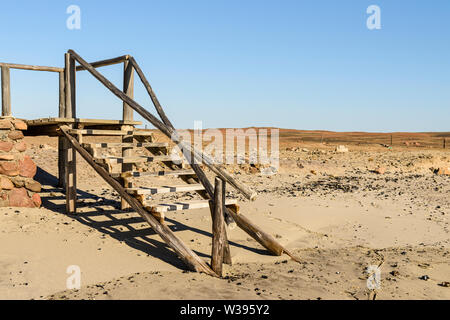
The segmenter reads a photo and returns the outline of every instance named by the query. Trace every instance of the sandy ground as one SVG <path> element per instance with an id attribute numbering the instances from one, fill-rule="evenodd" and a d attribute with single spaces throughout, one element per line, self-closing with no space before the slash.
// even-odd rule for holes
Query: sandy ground
<path id="1" fill-rule="evenodd" d="M 234 266 L 225 266 L 225 279 L 216 279 L 205 275 L 187 272 L 178 258 L 136 213 L 119 211 L 118 195 L 103 183 L 100 177 L 80 159 L 78 169 L 79 213 L 73 217 L 64 214 L 64 195 L 55 186 L 57 148 L 55 138 L 30 138 L 26 139 L 31 147 L 28 151 L 40 168 L 37 180 L 43 183 L 43 209 L 0 208 L 0 299 L 364 299 L 373 298 L 376 292 L 376 299 L 450 299 L 450 237 L 449 230 L 450 198 L 450 176 L 435 175 L 430 168 L 450 166 L 450 150 L 423 148 L 395 148 L 391 150 L 380 146 L 352 145 L 348 153 L 336 153 L 332 144 L 302 143 L 296 151 L 281 149 L 281 172 L 272 176 L 253 174 L 239 168 L 230 168 L 240 180 L 258 191 L 260 197 L 254 202 L 241 201 L 241 212 L 295 253 L 302 263 L 294 262 L 286 256 L 276 257 L 269 255 L 259 244 L 238 228 L 228 231 Z M 168 214 L 167 221 L 176 234 L 203 258 L 209 261 L 211 248 L 211 223 L 209 209 Z M 367 288 L 367 267 L 379 264 L 381 272 L 381 286 L 375 293 Z M 80 266 L 82 286 L 80 290 L 67 290 L 68 266 Z M 155 181 L 161 184 L 181 184 L 169 177 Z M 381 166 L 386 168 L 386 174 L 377 174 L 371 171 Z"/>

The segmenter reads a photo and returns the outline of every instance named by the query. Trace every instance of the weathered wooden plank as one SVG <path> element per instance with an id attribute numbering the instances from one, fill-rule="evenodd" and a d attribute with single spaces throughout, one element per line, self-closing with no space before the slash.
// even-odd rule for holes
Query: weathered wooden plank
<path id="1" fill-rule="evenodd" d="M 90 63 L 94 68 L 97 68 L 112 65 L 121 63 L 127 61 L 129 56 L 127 55 L 123 55 L 125 56 L 122 56 L 114 58 L 102 60 Z M 76 67 L 76 71 L 81 71 L 86 70 L 83 65 Z"/>
<path id="2" fill-rule="evenodd" d="M 179 160 L 179 161 L 182 159 L 178 159 L 171 157 L 173 156 L 140 156 L 124 157 L 102 156 L 97 156 L 96 158 L 95 156 L 95 161 L 101 163 L 115 164 L 132 163 L 156 162 L 163 161 L 172 161 Z"/>
<path id="3" fill-rule="evenodd" d="M 11 104 L 10 83 L 10 68 L 2 65 L 1 70 L 1 80 L 2 102 L 2 116 L 10 116 L 12 115 L 11 108 Z"/>
<path id="4" fill-rule="evenodd" d="M 155 232 L 159 234 L 164 241 L 172 248 L 191 270 L 208 274 L 213 276 L 217 276 L 208 266 L 204 261 L 200 258 L 190 249 L 173 233 L 169 227 L 162 224 L 143 208 L 139 201 L 128 194 L 120 184 L 120 183 L 110 176 L 106 170 L 99 165 L 95 163 L 91 156 L 68 132 L 68 127 L 64 125 L 61 129 L 62 133 L 68 140 L 71 144 L 97 173 L 116 191 L 129 203 L 131 207 L 147 221 Z"/>
<path id="5" fill-rule="evenodd" d="M 140 143 L 136 143 L 130 142 L 132 143 L 82 143 L 83 147 L 98 148 L 115 148 L 124 147 L 137 148 L 142 147 L 147 148 L 145 147 L 160 148 L 164 148 L 168 147 L 169 144 L 164 142 L 154 142 Z"/>
<path id="6" fill-rule="evenodd" d="M 144 201 L 144 204 L 148 207 L 150 207 L 153 211 L 157 212 L 180 211 L 196 209 L 207 208 L 209 207 L 209 200 L 195 200 L 193 201 L 180 201 L 172 203 L 165 203 L 155 204 L 150 201 Z M 231 206 L 237 203 L 237 199 L 226 199 L 225 204 L 227 206 Z"/>
<path id="7" fill-rule="evenodd" d="M 0 63 L 0 67 L 7 67 L 13 69 L 31 70 L 35 71 L 39 71 L 58 72 L 64 72 L 63 68 L 54 67 L 42 66 L 26 65 L 22 64 L 4 63 Z"/>
<path id="8" fill-rule="evenodd" d="M 187 184 L 185 185 L 166 186 L 156 187 L 144 187 L 130 188 L 126 188 L 126 191 L 131 194 L 140 195 L 149 195 L 166 193 L 187 192 L 200 190 L 204 190 L 204 189 L 203 185 L 199 184 L 194 185 L 192 184 Z"/>
<path id="9" fill-rule="evenodd" d="M 99 126 L 106 125 L 142 125 L 142 122 L 138 121 L 109 120 L 101 119 L 94 119 L 72 118 L 67 118 L 63 117 L 53 118 L 44 118 L 29 120 L 25 120 L 28 126 L 44 126 L 56 124 L 61 125 L 68 123 L 81 124 L 92 126 L 99 125 Z"/>
<path id="10" fill-rule="evenodd" d="M 121 175 L 124 177 L 136 177 L 153 176 L 151 177 L 160 176 L 178 176 L 193 175 L 196 173 L 192 170 L 188 169 L 189 170 L 178 170 L 166 171 L 146 172 L 139 172 L 135 171 L 124 173 Z"/>
<path id="11" fill-rule="evenodd" d="M 136 135 L 141 136 L 153 136 L 153 133 L 149 131 L 126 130 L 113 130 L 91 129 L 71 129 L 70 132 L 72 134 L 92 135 L 109 136 L 109 135 L 114 136 L 122 136 L 127 135 L 132 136 Z"/>

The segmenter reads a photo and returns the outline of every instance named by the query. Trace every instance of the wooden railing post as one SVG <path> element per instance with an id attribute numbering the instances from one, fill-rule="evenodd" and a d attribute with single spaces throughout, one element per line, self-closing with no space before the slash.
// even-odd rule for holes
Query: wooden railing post
<path id="1" fill-rule="evenodd" d="M 226 243 L 225 233 L 224 210 L 225 199 L 224 188 L 225 183 L 221 178 L 216 177 L 215 181 L 214 200 L 213 206 L 214 208 L 212 218 L 212 232 L 213 236 L 212 243 L 212 251 L 211 266 L 213 270 L 217 275 L 222 276 L 222 270 L 224 258 L 224 251 Z"/>
<path id="2" fill-rule="evenodd" d="M 126 59 L 124 62 L 123 91 L 128 97 L 134 99 L 134 69 L 132 64 Z M 123 102 L 123 121 L 133 121 L 133 114 L 134 110 L 125 102 Z M 122 147 L 122 157 L 129 157 L 133 155 L 133 147 Z M 122 164 L 121 171 L 122 173 L 129 172 L 133 170 L 133 164 Z M 133 136 L 122 136 L 122 143 L 133 143 Z M 130 207 L 128 203 L 122 197 L 121 202 L 121 206 L 122 210 L 126 209 Z M 127 188 L 128 187 L 133 187 L 129 183 L 128 179 L 122 177 L 122 185 Z M 127 125 L 122 126 L 122 130 L 127 131 L 133 131 L 133 126 Z"/>
<path id="3" fill-rule="evenodd" d="M 1 67 L 1 80 L 2 102 L 2 116 L 12 116 L 11 109 L 11 105 L 10 84 L 10 68 L 8 67 L 3 67 L 5 66 Z"/>
<path id="4" fill-rule="evenodd" d="M 72 214 L 76 212 L 76 202 L 77 198 L 76 187 L 76 151 L 71 144 L 65 141 L 64 151 L 65 173 L 66 206 L 66 211 L 68 214 Z M 68 52 L 65 56 L 65 118 L 76 118 L 76 104 L 75 95 L 76 97 L 75 82 L 76 78 L 75 61 Z"/>
<path id="5" fill-rule="evenodd" d="M 65 189 L 65 174 L 64 147 L 64 143 L 65 137 L 58 137 L 58 186 Z M 58 116 L 61 118 L 65 118 L 66 112 L 65 89 L 65 72 L 59 72 L 59 111 Z"/>

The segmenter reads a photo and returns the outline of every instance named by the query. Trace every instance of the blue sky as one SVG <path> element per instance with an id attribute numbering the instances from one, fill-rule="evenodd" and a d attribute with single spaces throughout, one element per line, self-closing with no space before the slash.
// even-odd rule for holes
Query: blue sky
<path id="1" fill-rule="evenodd" d="M 99 1 L 21 1 L 3 2 L 0 13 L 0 61 L 41 65 L 63 66 L 63 53 L 72 48 L 88 61 L 92 61 L 132 53 L 145 72 L 169 117 L 178 128 L 192 127 L 195 120 L 202 120 L 205 127 L 275 126 L 284 128 L 333 130 L 338 131 L 450 131 L 450 1 L 378 0 L 242 1 L 170 1 Z M 58 103 L 57 74 L 14 70 L 11 74 L 13 116 L 32 118 L 56 116 Z M 120 119 L 122 110 L 120 101 L 87 73 L 78 73 L 77 86 L 78 117 Z M 73 3 L 81 8 L 81 30 L 66 29 L 67 7 Z M 381 30 L 367 30 L 367 7 L 373 3 L 381 8 Z M 122 66 L 113 66 L 99 69 L 121 88 Z M 154 110 L 144 88 L 139 84 L 136 88 L 136 100 L 150 110 Z"/>

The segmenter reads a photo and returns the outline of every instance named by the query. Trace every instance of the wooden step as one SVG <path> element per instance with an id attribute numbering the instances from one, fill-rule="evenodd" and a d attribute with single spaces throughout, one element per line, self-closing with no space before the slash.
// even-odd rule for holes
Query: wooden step
<path id="1" fill-rule="evenodd" d="M 142 156 L 120 157 L 107 156 L 103 157 L 96 157 L 93 159 L 97 162 L 102 163 L 112 164 L 133 163 L 155 162 L 170 161 L 178 161 L 182 159 L 180 158 L 174 158 L 171 156 L 164 155 L 160 156 Z"/>
<path id="2" fill-rule="evenodd" d="M 153 136 L 153 132 L 143 131 L 134 131 L 112 130 L 90 129 L 70 129 L 69 132 L 72 135 L 80 135 L 91 136 L 95 135 L 104 136 L 145 136 L 149 137 Z"/>
<path id="3" fill-rule="evenodd" d="M 172 170 L 170 171 L 166 171 L 146 172 L 139 172 L 135 171 L 122 173 L 120 176 L 124 178 L 139 177 L 147 176 L 151 177 L 160 176 L 172 176 L 191 175 L 195 175 L 195 174 L 194 170 Z"/>
<path id="4" fill-rule="evenodd" d="M 154 136 L 154 133 L 150 131 L 146 130 L 143 130 L 135 129 L 133 135 L 136 136 L 146 137 L 150 137 Z"/>
<path id="5" fill-rule="evenodd" d="M 205 208 L 209 207 L 209 200 L 197 200 L 195 201 L 183 201 L 172 203 L 153 205 L 148 201 L 144 202 L 146 209 L 152 212 L 164 213 L 170 211 L 178 211 Z M 226 199 L 225 204 L 226 206 L 233 205 L 237 205 L 237 199 Z"/>
<path id="6" fill-rule="evenodd" d="M 162 142 L 147 142 L 145 143 L 84 143 L 82 144 L 84 148 L 113 148 L 128 147 L 132 148 L 145 147 L 152 147 L 159 148 L 168 147 L 168 143 Z"/>
<path id="7" fill-rule="evenodd" d="M 186 192 L 204 190 L 204 189 L 203 185 L 199 184 L 186 184 L 182 185 L 170 186 L 150 187 L 130 188 L 126 188 L 126 191 L 131 194 L 136 195 L 147 195 L 167 193 L 184 192 Z"/>

